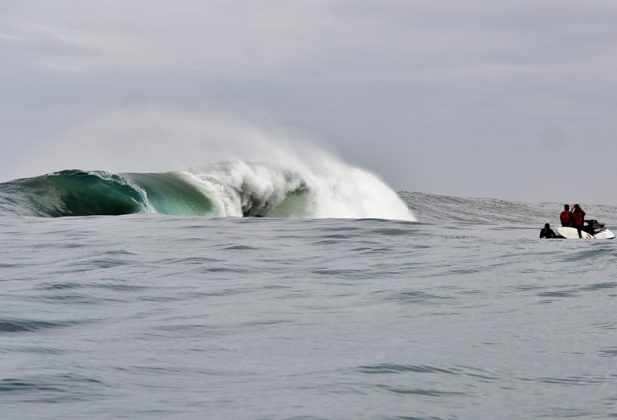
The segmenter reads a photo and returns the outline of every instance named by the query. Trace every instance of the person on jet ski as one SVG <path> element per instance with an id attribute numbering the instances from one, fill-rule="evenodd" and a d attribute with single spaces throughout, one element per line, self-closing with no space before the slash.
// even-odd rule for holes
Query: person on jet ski
<path id="1" fill-rule="evenodd" d="M 572 218 L 572 227 L 576 228 L 578 231 L 579 238 L 583 237 L 582 236 L 581 231 L 583 227 L 584 223 L 585 212 L 582 209 L 579 204 L 574 204 L 573 207 L 571 214 Z"/>
<path id="2" fill-rule="evenodd" d="M 549 239 L 554 238 L 558 238 L 554 231 L 550 228 L 550 224 L 546 223 L 540 233 L 540 238 L 544 238 Z"/>
<path id="3" fill-rule="evenodd" d="M 571 227 L 573 223 L 572 222 L 572 214 L 570 211 L 570 206 L 567 204 L 564 205 L 564 209 L 565 210 L 560 213 L 560 219 L 562 227 Z"/>

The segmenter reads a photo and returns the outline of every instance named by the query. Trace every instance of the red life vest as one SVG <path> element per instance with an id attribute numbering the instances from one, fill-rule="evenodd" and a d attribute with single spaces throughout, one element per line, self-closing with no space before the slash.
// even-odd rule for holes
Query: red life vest
<path id="1" fill-rule="evenodd" d="M 563 211 L 562 211 L 560 215 L 561 225 L 567 227 L 571 226 L 573 221 L 572 219 L 572 215 L 569 211 L 565 210 Z"/>
<path id="2" fill-rule="evenodd" d="M 584 219 L 585 213 L 581 211 L 579 212 L 573 212 L 572 214 L 572 218 L 573 226 L 576 227 L 582 227 L 584 223 Z"/>

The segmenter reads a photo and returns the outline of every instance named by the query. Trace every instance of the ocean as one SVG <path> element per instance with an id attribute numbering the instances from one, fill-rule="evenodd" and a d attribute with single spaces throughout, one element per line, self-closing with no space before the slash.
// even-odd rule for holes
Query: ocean
<path id="1" fill-rule="evenodd" d="M 332 184 L 301 173 L 247 163 L 222 164 L 201 173 L 115 174 L 72 170 L 0 184 L 0 399 L 2 418 L 261 419 L 450 419 L 617 418 L 617 279 L 615 240 L 540 240 L 537 235 L 546 221 L 556 226 L 563 203 L 532 203 L 403 192 L 396 194 L 365 172 L 355 172 L 349 182 Z M 588 216 L 617 228 L 617 206 L 583 204 Z"/>

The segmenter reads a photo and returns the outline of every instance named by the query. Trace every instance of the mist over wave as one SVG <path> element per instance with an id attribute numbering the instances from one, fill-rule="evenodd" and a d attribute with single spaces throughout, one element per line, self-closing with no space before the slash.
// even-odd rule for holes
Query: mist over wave
<path id="1" fill-rule="evenodd" d="M 114 215 L 138 213 L 154 213 L 176 215 L 192 215 L 217 217 L 234 216 L 309 218 L 376 218 L 406 220 L 415 220 L 414 216 L 398 195 L 374 175 L 331 158 L 317 162 L 290 165 L 240 160 L 216 163 L 201 169 L 158 173 L 112 173 L 100 171 L 67 170 L 0 184 L 0 208 L 3 212 L 24 215 L 57 217 L 62 216 Z"/>

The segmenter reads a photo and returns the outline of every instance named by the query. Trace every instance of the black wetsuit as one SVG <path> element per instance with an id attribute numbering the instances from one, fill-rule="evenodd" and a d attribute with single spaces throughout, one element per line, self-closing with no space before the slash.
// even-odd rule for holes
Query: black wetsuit
<path id="1" fill-rule="evenodd" d="M 552 238 L 556 238 L 558 237 L 551 228 L 543 228 L 540 233 L 540 238 L 544 238 L 548 239 Z"/>

